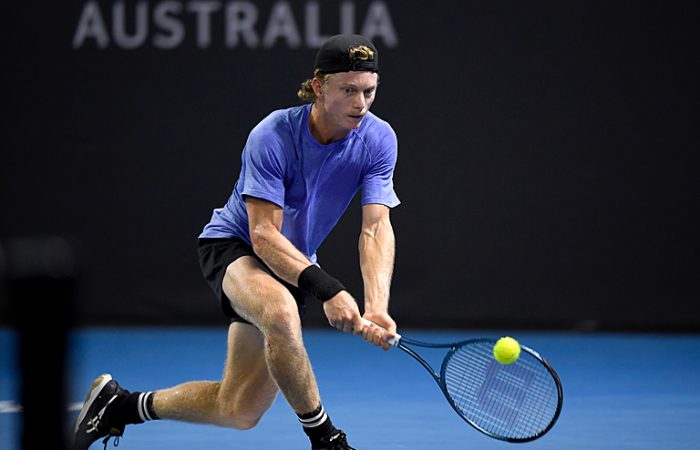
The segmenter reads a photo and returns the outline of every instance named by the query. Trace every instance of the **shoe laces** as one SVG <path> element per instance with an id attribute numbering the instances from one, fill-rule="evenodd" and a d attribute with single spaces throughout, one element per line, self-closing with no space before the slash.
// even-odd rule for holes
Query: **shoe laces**
<path id="1" fill-rule="evenodd" d="M 104 446 L 104 450 L 107 450 L 107 446 L 110 438 L 114 437 L 113 446 L 116 447 L 119 445 L 120 439 L 120 435 L 115 435 L 109 434 L 104 438 L 103 442 Z"/>
<path id="2" fill-rule="evenodd" d="M 104 424 L 103 418 L 107 407 L 119 396 L 114 395 L 94 417 L 87 422 L 87 426 L 86 433 L 101 433 L 100 429 Z M 110 438 L 114 437 L 113 446 L 116 447 L 119 445 L 121 434 L 122 436 L 123 431 L 113 427 L 108 430 L 103 442 L 105 450 L 106 450 Z"/>

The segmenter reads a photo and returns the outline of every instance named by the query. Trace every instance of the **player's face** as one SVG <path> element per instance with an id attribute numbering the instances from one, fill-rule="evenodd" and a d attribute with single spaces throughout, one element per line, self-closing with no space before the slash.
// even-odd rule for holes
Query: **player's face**
<path id="1" fill-rule="evenodd" d="M 378 83 L 378 74 L 370 72 L 344 72 L 335 74 L 329 78 L 323 89 L 322 101 L 326 117 L 337 129 L 348 131 L 359 127 L 374 100 Z"/>

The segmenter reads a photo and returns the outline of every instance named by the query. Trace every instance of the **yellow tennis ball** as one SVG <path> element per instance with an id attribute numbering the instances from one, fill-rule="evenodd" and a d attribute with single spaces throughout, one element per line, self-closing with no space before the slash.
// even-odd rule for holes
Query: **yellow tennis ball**
<path id="1" fill-rule="evenodd" d="M 494 357 L 499 363 L 506 364 L 510 364 L 516 361 L 520 355 L 521 349 L 519 343 L 514 339 L 510 337 L 502 337 L 495 343 L 493 350 Z"/>

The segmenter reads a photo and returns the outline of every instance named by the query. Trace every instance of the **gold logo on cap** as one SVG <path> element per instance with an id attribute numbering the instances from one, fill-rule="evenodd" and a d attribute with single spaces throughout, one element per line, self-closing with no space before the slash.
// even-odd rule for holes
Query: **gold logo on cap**
<path id="1" fill-rule="evenodd" d="M 349 53 L 350 61 L 365 61 L 374 59 L 374 51 L 370 48 L 364 45 L 359 46 L 355 47 L 349 49 Z"/>

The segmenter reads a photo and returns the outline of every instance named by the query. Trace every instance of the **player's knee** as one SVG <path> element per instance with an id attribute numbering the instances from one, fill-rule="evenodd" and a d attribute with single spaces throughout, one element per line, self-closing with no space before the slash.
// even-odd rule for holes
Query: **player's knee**
<path id="1" fill-rule="evenodd" d="M 300 335 L 301 323 L 298 311 L 296 305 L 292 302 L 288 302 L 292 304 L 285 304 L 280 306 L 269 313 L 265 331 L 268 338 L 279 338 L 287 340 L 292 340 Z"/>
<path id="2" fill-rule="evenodd" d="M 240 430 L 248 430 L 254 428 L 259 422 L 262 417 L 262 415 L 258 416 L 237 416 L 231 418 L 231 427 Z"/>
<path id="3" fill-rule="evenodd" d="M 254 428 L 259 422 L 262 416 L 234 415 L 228 415 L 223 417 L 222 425 L 226 427 L 241 430 L 248 430 Z"/>
<path id="4" fill-rule="evenodd" d="M 246 430 L 254 428 L 259 423 L 267 408 L 246 408 L 241 406 L 233 405 L 226 405 L 221 408 L 220 413 L 222 425 L 231 428 L 242 430 Z"/>

